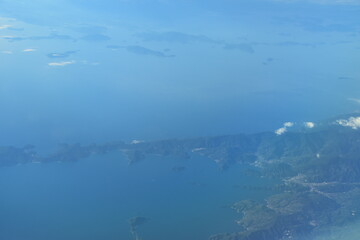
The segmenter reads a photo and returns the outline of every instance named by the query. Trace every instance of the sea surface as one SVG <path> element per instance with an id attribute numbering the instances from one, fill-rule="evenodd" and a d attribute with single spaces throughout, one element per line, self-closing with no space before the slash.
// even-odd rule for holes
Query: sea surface
<path id="1" fill-rule="evenodd" d="M 119 151 L 103 155 L 96 155 L 78 162 L 39 164 L 35 163 L 0 169 L 0 239 L 13 240 L 113 240 L 131 240 L 136 238 L 130 233 L 129 219 L 138 216 L 149 219 L 137 228 L 139 237 L 144 240 L 204 240 L 213 234 L 242 230 L 234 221 L 241 216 L 229 208 L 231 204 L 242 199 L 262 199 L 268 195 L 274 194 L 274 190 L 266 188 L 276 180 L 260 178 L 252 171 L 245 170 L 245 166 L 236 165 L 223 172 L 212 160 L 197 156 L 187 160 L 161 157 L 152 157 L 130 166 L 124 156 Z"/>

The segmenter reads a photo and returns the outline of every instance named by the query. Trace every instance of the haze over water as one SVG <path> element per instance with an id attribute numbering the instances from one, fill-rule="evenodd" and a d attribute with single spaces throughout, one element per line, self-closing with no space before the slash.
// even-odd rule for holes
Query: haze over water
<path id="1" fill-rule="evenodd" d="M 146 216 L 150 221 L 139 228 L 140 236 L 144 239 L 206 239 L 212 234 L 229 231 L 236 231 L 240 229 L 235 223 L 236 213 L 228 207 L 234 202 L 249 197 L 259 199 L 277 191 L 252 189 L 243 190 L 236 185 L 269 186 L 269 179 L 259 180 L 252 176 L 244 175 L 240 167 L 236 167 L 226 172 L 221 172 L 215 164 L 207 159 L 195 158 L 190 161 L 171 159 L 158 159 L 154 158 L 129 168 L 126 160 L 119 153 L 96 157 L 75 163 L 31 164 L 9 168 L 0 169 L 0 192 L 2 197 L 0 207 L 2 214 L 0 221 L 1 236 L 5 239 L 105 239 L 132 239 L 130 232 L 129 219 L 136 216 Z M 179 164 L 189 169 L 183 172 L 176 172 L 171 169 Z"/>

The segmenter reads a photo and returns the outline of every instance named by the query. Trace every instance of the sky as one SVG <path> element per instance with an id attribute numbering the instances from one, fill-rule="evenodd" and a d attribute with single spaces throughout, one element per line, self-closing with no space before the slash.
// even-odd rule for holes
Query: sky
<path id="1" fill-rule="evenodd" d="M 28 1 L 0 0 L 0 145 L 23 145 L 28 143 L 47 146 L 63 142 L 79 142 L 84 143 L 139 139 L 149 140 L 271 131 L 286 121 L 313 121 L 359 110 L 360 104 L 360 73 L 358 69 L 360 62 L 360 0 L 354 0 L 175 0 L 103 0 L 38 0 Z"/>

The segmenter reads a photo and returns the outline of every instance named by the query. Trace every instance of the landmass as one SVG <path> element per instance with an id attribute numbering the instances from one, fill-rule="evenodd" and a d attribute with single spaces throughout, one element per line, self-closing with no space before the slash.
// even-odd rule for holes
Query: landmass
<path id="1" fill-rule="evenodd" d="M 62 145 L 57 152 L 44 156 L 39 155 L 31 145 L 20 148 L 11 146 L 5 147 L 0 147 L 0 167 L 7 167 L 21 164 L 36 163 L 69 162 L 81 160 L 95 154 L 104 154 L 114 151 L 121 151 L 127 158 L 130 165 L 146 160 L 150 156 L 174 156 L 179 158 L 190 159 L 199 154 L 217 163 L 221 169 L 225 170 L 235 164 L 242 164 L 250 166 L 248 174 L 253 174 L 263 177 L 280 179 L 282 184 L 274 186 L 277 193 L 261 201 L 247 200 L 234 203 L 231 207 L 240 215 L 235 221 L 241 228 L 240 232 L 218 234 L 210 236 L 209 240 L 268 240 L 291 239 L 309 239 L 313 235 L 335 225 L 340 226 L 359 219 L 360 207 L 358 203 L 360 199 L 360 133 L 356 121 L 360 121 L 360 116 L 352 116 L 341 120 L 329 121 L 317 128 L 310 124 L 311 128 L 298 129 L 294 131 L 287 131 L 267 132 L 255 134 L 244 134 L 186 139 L 174 139 L 158 141 L 147 141 L 117 142 L 84 146 L 77 144 L 72 145 L 66 144 Z M 130 223 L 135 233 L 139 221 L 144 219 L 134 218 Z M 185 171 L 182 166 L 171 169 L 176 172 Z M 284 124 L 285 128 L 292 124 Z"/>

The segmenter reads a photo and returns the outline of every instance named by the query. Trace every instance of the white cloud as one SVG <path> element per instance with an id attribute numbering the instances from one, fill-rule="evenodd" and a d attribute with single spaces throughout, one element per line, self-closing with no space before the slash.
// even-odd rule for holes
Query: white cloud
<path id="1" fill-rule="evenodd" d="M 206 150 L 206 148 L 196 148 L 192 149 L 192 152 L 196 152 Z"/>
<path id="2" fill-rule="evenodd" d="M 100 64 L 99 62 L 90 62 L 86 60 L 84 60 L 80 62 L 85 65 L 89 65 L 96 66 Z"/>
<path id="3" fill-rule="evenodd" d="M 0 30 L 7 29 L 8 28 L 12 26 L 10 25 L 0 25 Z"/>
<path id="4" fill-rule="evenodd" d="M 275 134 L 280 135 L 285 134 L 283 133 L 287 132 L 287 129 L 294 126 L 294 123 L 292 122 L 286 122 L 282 125 L 284 126 L 280 128 L 275 131 Z"/>
<path id="5" fill-rule="evenodd" d="M 314 128 L 315 127 L 315 123 L 311 122 L 306 122 L 304 123 L 305 127 L 310 128 Z"/>
<path id="6" fill-rule="evenodd" d="M 294 123 L 292 122 L 285 122 L 284 125 L 284 127 L 293 127 L 294 125 Z"/>
<path id="7" fill-rule="evenodd" d="M 6 51 L 1 51 L 1 53 L 6 54 L 13 54 L 13 52 L 12 51 L 4 50 Z"/>
<path id="8" fill-rule="evenodd" d="M 1 39 L 7 39 L 5 40 L 10 39 L 17 38 L 15 36 L 7 35 L 4 35 L 0 36 Z"/>
<path id="9" fill-rule="evenodd" d="M 28 49 L 24 49 L 23 52 L 33 52 L 38 50 L 36 49 L 34 49 L 30 48 Z"/>
<path id="10" fill-rule="evenodd" d="M 284 127 L 277 129 L 275 132 L 275 134 L 280 135 L 284 134 L 287 130 L 287 128 L 285 127 Z"/>
<path id="11" fill-rule="evenodd" d="M 355 102 L 359 104 L 360 104 L 360 99 L 354 98 L 348 98 L 348 100 Z"/>
<path id="12" fill-rule="evenodd" d="M 54 62 L 48 63 L 49 66 L 56 67 L 60 67 L 73 64 L 76 62 L 74 61 L 64 61 L 62 62 Z"/>
<path id="13" fill-rule="evenodd" d="M 350 127 L 355 130 L 359 128 L 360 128 L 360 117 L 350 117 L 348 120 L 344 119 L 337 120 L 336 122 L 340 125 L 344 127 Z"/>

